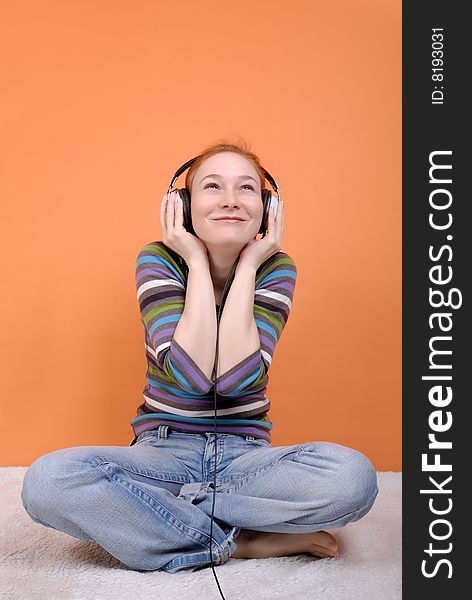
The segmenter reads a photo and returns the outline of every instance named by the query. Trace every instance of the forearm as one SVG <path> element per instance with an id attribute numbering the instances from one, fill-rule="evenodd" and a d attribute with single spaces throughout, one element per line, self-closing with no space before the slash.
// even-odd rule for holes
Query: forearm
<path id="1" fill-rule="evenodd" d="M 212 280 L 207 263 L 200 261 L 189 265 L 189 269 L 185 300 L 185 306 L 174 333 L 174 338 L 177 342 L 190 356 L 207 377 L 211 380 L 214 366 L 216 341 L 216 316 L 214 290 Z"/>
<path id="2" fill-rule="evenodd" d="M 226 299 L 222 312 L 219 328 L 219 343 L 218 366 L 217 372 L 219 377 L 250 355 L 260 347 L 259 333 L 254 318 L 254 296 L 256 269 L 246 264 L 240 262 L 237 267 L 232 285 Z"/>

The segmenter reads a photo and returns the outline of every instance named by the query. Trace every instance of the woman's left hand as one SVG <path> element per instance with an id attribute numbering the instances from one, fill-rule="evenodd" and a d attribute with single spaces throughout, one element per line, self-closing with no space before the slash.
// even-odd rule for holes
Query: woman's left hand
<path id="1" fill-rule="evenodd" d="M 284 230 L 284 202 L 280 201 L 277 207 L 277 213 L 274 221 L 275 206 L 272 206 L 269 212 L 267 233 L 263 238 L 258 240 L 254 239 L 244 246 L 240 253 L 240 257 L 238 266 L 242 263 L 251 265 L 256 270 L 264 261 L 275 253 L 281 250 Z"/>

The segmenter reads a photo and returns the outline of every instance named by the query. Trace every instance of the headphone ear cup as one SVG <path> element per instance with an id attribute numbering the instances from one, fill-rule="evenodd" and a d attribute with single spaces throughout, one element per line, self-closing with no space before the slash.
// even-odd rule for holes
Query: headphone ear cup
<path id="1" fill-rule="evenodd" d="M 269 213 L 270 209 L 271 201 L 271 191 L 265 188 L 262 191 L 263 213 L 261 224 L 261 226 L 258 233 L 265 234 L 267 230 L 268 226 Z"/>
<path id="2" fill-rule="evenodd" d="M 193 226 L 191 216 L 191 203 L 189 189 L 185 187 L 178 190 L 180 197 L 182 201 L 183 211 L 183 225 L 186 230 L 196 236 Z"/>

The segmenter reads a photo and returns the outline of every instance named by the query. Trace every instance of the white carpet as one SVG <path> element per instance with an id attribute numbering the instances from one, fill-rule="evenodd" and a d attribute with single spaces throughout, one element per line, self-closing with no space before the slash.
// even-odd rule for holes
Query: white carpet
<path id="1" fill-rule="evenodd" d="M 172 574 L 161 571 L 138 572 L 129 569 L 94 542 L 80 540 L 33 522 L 22 506 L 20 495 L 22 482 L 26 467 L 0 467 L 0 600 L 92 600 L 112 599 L 145 600 L 221 599 L 211 567 L 190 573 L 180 572 Z M 359 521 L 342 528 L 328 530 L 336 536 L 339 543 L 340 557 L 336 559 L 319 559 L 313 556 L 301 555 L 262 559 L 231 559 L 222 565 L 214 566 L 225 600 L 249 598 L 277 600 L 297 599 L 324 600 L 401 600 L 401 472 L 378 472 L 380 492 L 371 511 Z"/>

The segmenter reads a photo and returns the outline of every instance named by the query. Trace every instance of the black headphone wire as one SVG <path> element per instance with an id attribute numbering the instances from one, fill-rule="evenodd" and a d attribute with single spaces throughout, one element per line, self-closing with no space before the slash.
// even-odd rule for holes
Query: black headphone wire
<path id="1" fill-rule="evenodd" d="M 218 362 L 219 332 L 219 325 L 221 314 L 221 312 L 225 302 L 227 293 L 226 290 L 232 282 L 234 275 L 240 257 L 239 254 L 232 267 L 231 271 L 225 283 L 223 291 L 220 305 L 218 309 L 217 320 L 217 332 L 216 341 L 215 360 L 213 372 L 214 406 L 214 428 L 215 438 L 214 442 L 215 446 L 214 459 L 213 482 L 213 495 L 211 519 L 210 530 L 210 555 L 211 567 L 220 593 L 223 600 L 226 600 L 221 589 L 213 564 L 212 541 L 213 524 L 216 487 L 217 444 L 217 401 L 216 386 Z"/>

